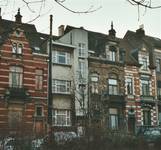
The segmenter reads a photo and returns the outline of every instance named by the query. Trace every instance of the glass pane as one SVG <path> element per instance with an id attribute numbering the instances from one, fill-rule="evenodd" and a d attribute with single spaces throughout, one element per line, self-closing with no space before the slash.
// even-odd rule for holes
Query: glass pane
<path id="1" fill-rule="evenodd" d="M 109 84 L 112 85 L 117 85 L 117 80 L 113 79 L 109 79 Z"/>

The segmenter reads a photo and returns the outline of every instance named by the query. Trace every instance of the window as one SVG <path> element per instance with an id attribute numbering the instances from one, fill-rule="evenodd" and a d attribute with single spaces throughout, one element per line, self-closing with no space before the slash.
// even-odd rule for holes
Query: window
<path id="1" fill-rule="evenodd" d="M 43 70 L 41 70 L 37 69 L 36 72 L 36 76 L 35 74 L 36 82 L 35 80 L 36 84 L 36 88 L 35 86 L 36 90 L 42 90 L 43 88 Z"/>
<path id="2" fill-rule="evenodd" d="M 60 93 L 69 94 L 70 92 L 70 81 L 64 80 L 56 80 L 54 79 L 52 83 L 53 84 L 52 89 L 53 93 Z"/>
<path id="3" fill-rule="evenodd" d="M 18 54 L 22 54 L 22 44 L 18 44 L 17 52 Z"/>
<path id="4" fill-rule="evenodd" d="M 142 88 L 142 95 L 147 96 L 149 96 L 150 95 L 149 82 L 148 80 L 141 80 Z"/>
<path id="5" fill-rule="evenodd" d="M 109 128 L 112 129 L 118 129 L 118 110 L 114 108 L 110 108 L 109 111 Z"/>
<path id="6" fill-rule="evenodd" d="M 159 79 L 157 82 L 157 95 L 159 100 L 161 100 L 161 81 Z"/>
<path id="7" fill-rule="evenodd" d="M 70 126 L 71 124 L 70 110 L 53 110 L 53 116 L 52 114 L 53 118 L 53 125 L 56 126 Z"/>
<path id="8" fill-rule="evenodd" d="M 35 112 L 36 114 L 34 115 L 39 116 L 43 116 L 43 107 L 41 106 L 36 106 L 36 111 Z"/>
<path id="9" fill-rule="evenodd" d="M 53 63 L 63 64 L 70 65 L 70 53 L 65 52 L 61 51 L 53 51 Z"/>
<path id="10" fill-rule="evenodd" d="M 79 73 L 80 79 L 84 78 L 85 74 L 85 61 L 81 60 L 79 60 Z"/>
<path id="11" fill-rule="evenodd" d="M 83 43 L 79 43 L 78 46 L 79 53 L 79 57 L 85 57 L 85 44 Z"/>
<path id="12" fill-rule="evenodd" d="M 148 69 L 148 65 L 147 58 L 142 58 L 142 67 L 143 65 L 142 69 L 144 70 L 147 70 Z"/>
<path id="13" fill-rule="evenodd" d="M 12 52 L 15 53 L 17 52 L 17 44 L 15 43 L 13 43 L 12 48 Z"/>
<path id="14" fill-rule="evenodd" d="M 110 46 L 106 45 L 106 56 L 108 60 L 112 61 L 116 61 L 116 54 L 117 50 L 115 46 Z"/>
<path id="15" fill-rule="evenodd" d="M 159 110 L 159 125 L 161 125 L 161 112 Z"/>
<path id="16" fill-rule="evenodd" d="M 127 93 L 128 95 L 132 95 L 133 93 L 133 87 L 132 78 L 127 78 Z"/>
<path id="17" fill-rule="evenodd" d="M 22 86 L 22 81 L 23 73 L 23 69 L 20 67 L 16 66 L 12 66 L 11 68 L 10 66 L 9 82 L 10 87 L 19 88 L 23 87 Z"/>
<path id="18" fill-rule="evenodd" d="M 116 52 L 114 51 L 110 51 L 110 61 L 116 61 Z"/>
<path id="19" fill-rule="evenodd" d="M 112 95 L 118 95 L 118 89 L 117 80 L 115 79 L 109 79 L 108 82 L 109 94 Z"/>
<path id="20" fill-rule="evenodd" d="M 22 47 L 23 49 L 22 44 L 13 43 L 12 46 L 12 53 L 17 54 L 22 54 Z"/>
<path id="21" fill-rule="evenodd" d="M 160 59 L 156 59 L 156 71 L 159 72 L 160 72 Z"/>
<path id="22" fill-rule="evenodd" d="M 157 87 L 157 91 L 158 99 L 161 100 L 161 87 Z"/>
<path id="23" fill-rule="evenodd" d="M 146 109 L 144 110 L 143 111 L 143 124 L 146 125 L 151 125 L 151 114 L 150 109 Z"/>

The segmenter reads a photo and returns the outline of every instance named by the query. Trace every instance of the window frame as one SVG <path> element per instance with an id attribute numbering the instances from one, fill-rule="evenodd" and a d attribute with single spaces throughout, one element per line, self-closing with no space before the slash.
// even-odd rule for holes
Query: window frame
<path id="1" fill-rule="evenodd" d="M 24 46 L 20 43 L 13 42 L 12 45 L 12 53 L 18 55 L 22 55 L 23 47 Z"/>
<path id="2" fill-rule="evenodd" d="M 142 93 L 143 96 L 150 96 L 150 85 L 149 80 L 145 79 L 141 79 L 141 83 Z M 147 83 L 146 84 L 146 82 L 147 82 Z"/>
<path id="3" fill-rule="evenodd" d="M 129 77 L 127 77 L 126 82 L 127 87 L 126 85 L 127 93 L 127 95 L 133 95 L 134 94 L 133 89 L 133 79 Z"/>
<path id="4" fill-rule="evenodd" d="M 67 65 L 71 65 L 71 54 L 68 52 L 55 50 L 52 52 L 52 62 L 58 64 Z M 64 61 L 61 61 L 61 59 L 64 59 Z"/>
<path id="5" fill-rule="evenodd" d="M 84 60 L 79 60 L 78 62 L 79 76 L 80 80 L 81 79 L 85 77 L 86 69 L 86 64 Z"/>
<path id="6" fill-rule="evenodd" d="M 55 126 L 71 126 L 71 111 L 66 109 L 56 109 L 52 111 L 52 125 Z"/>
<path id="7" fill-rule="evenodd" d="M 10 66 L 9 79 L 9 87 L 16 88 L 22 88 L 23 82 L 23 68 L 18 66 Z"/>
<path id="8" fill-rule="evenodd" d="M 151 115 L 151 110 L 149 109 L 143 109 L 143 125 L 151 125 L 151 120 L 152 122 L 151 118 L 152 120 Z M 147 116 L 144 115 L 147 113 Z M 149 118 L 146 118 L 147 117 Z"/>
<path id="9" fill-rule="evenodd" d="M 36 69 L 35 72 L 35 89 L 38 90 L 43 90 L 43 70 L 41 69 Z"/>
<path id="10" fill-rule="evenodd" d="M 66 94 L 70 94 L 71 86 L 71 81 L 67 80 L 65 80 L 53 79 L 52 82 L 52 92 L 55 93 Z M 64 91 L 60 90 L 64 88 Z"/>
<path id="11" fill-rule="evenodd" d="M 44 115 L 44 110 L 43 106 L 38 105 L 36 106 L 35 107 L 35 116 L 38 117 L 43 117 Z M 39 115 L 37 110 L 39 109 L 37 108 L 41 108 L 41 115 Z"/>
<path id="12" fill-rule="evenodd" d="M 156 72 L 161 72 L 161 68 L 160 59 L 158 58 L 156 58 Z"/>
<path id="13" fill-rule="evenodd" d="M 145 57 L 143 57 L 142 60 L 142 69 L 144 70 L 148 70 L 148 59 Z"/>
<path id="14" fill-rule="evenodd" d="M 113 78 L 109 78 L 108 81 L 108 91 L 109 95 L 118 95 L 118 80 Z M 112 84 L 112 82 L 110 84 L 110 81 L 114 81 L 116 82 L 116 84 Z"/>
<path id="15" fill-rule="evenodd" d="M 78 43 L 78 56 L 81 57 L 85 57 L 85 53 L 86 45 L 85 43 Z"/>
<path id="16" fill-rule="evenodd" d="M 118 130 L 119 127 L 119 115 L 118 115 L 118 109 L 117 108 L 109 108 L 109 128 L 113 130 Z M 110 111 L 110 110 L 112 110 Z M 112 112 L 113 111 L 113 112 Z M 113 120 L 114 119 L 114 120 Z M 113 122 L 114 121 L 114 122 Z"/>

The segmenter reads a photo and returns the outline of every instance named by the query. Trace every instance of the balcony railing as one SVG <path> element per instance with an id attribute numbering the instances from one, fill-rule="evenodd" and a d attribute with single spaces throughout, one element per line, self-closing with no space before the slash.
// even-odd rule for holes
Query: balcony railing
<path id="1" fill-rule="evenodd" d="M 125 98 L 123 94 L 118 93 L 117 95 L 112 95 L 107 92 L 104 92 L 103 95 L 103 97 L 102 97 L 104 101 L 114 102 L 119 103 L 124 103 L 125 102 Z"/>
<path id="2" fill-rule="evenodd" d="M 29 98 L 29 94 L 25 88 L 21 87 L 10 87 L 6 89 L 5 94 L 5 99 L 8 100 L 27 100 L 25 99 Z"/>
<path id="3" fill-rule="evenodd" d="M 144 102 L 155 102 L 155 100 L 154 96 L 148 95 L 141 95 L 141 101 Z"/>

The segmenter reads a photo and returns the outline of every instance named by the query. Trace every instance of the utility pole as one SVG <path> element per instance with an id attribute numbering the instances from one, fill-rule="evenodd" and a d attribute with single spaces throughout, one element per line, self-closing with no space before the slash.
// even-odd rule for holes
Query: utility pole
<path id="1" fill-rule="evenodd" d="M 49 131 L 51 130 L 52 122 L 52 27 L 53 17 L 54 16 L 50 15 L 50 28 L 49 43 L 49 52 L 48 50 L 49 55 L 48 74 L 48 119 L 49 129 L 50 127 Z"/>

